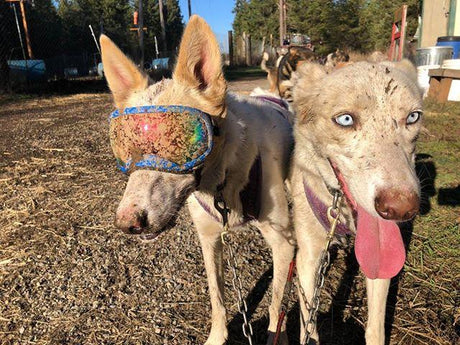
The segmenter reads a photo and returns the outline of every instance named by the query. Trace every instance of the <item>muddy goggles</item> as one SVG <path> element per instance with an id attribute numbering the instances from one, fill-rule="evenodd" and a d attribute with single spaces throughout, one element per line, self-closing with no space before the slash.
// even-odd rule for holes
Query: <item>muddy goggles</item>
<path id="1" fill-rule="evenodd" d="M 150 169 L 174 173 L 190 173 L 195 169 L 202 165 L 212 148 L 212 140 L 213 126 L 209 115 L 197 109 L 184 106 L 174 105 L 172 106 L 146 106 L 125 108 L 121 114 L 117 109 L 110 116 L 110 142 L 117 161 L 117 166 L 122 172 L 127 173 L 136 169 Z"/>

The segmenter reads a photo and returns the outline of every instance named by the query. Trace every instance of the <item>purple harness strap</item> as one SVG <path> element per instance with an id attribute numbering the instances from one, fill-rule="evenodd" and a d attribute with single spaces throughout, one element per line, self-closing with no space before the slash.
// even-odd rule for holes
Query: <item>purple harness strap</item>
<path id="1" fill-rule="evenodd" d="M 269 102 L 273 103 L 285 109 L 286 110 L 288 110 L 288 106 L 286 102 L 282 99 L 274 97 L 268 96 L 254 96 L 255 98 L 263 100 Z"/>
<path id="2" fill-rule="evenodd" d="M 331 224 L 327 216 L 327 211 L 328 207 L 313 193 L 306 183 L 305 179 L 303 179 L 304 190 L 306 197 L 315 216 L 319 222 L 327 232 L 329 231 Z M 339 223 L 336 228 L 336 235 L 343 236 L 351 233 L 350 229 L 346 225 Z M 334 217 L 336 216 L 335 212 L 331 212 Z"/>
<path id="3" fill-rule="evenodd" d="M 221 220 L 213 213 L 212 212 L 210 207 L 209 204 L 206 203 L 195 194 L 194 193 L 195 198 L 200 205 L 206 212 L 207 213 L 217 222 L 221 222 Z"/>

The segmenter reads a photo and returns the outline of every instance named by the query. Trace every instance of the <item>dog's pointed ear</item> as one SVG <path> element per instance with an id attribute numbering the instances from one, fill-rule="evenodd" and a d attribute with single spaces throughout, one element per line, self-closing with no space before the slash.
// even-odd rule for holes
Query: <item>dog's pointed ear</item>
<path id="1" fill-rule="evenodd" d="M 292 81 L 293 85 L 293 103 L 296 111 L 296 115 L 299 121 L 306 121 L 311 115 L 313 101 L 317 96 L 317 89 L 316 85 L 321 82 L 322 79 L 326 77 L 327 73 L 325 67 L 316 63 L 308 62 L 301 65 L 293 75 Z"/>
<path id="2" fill-rule="evenodd" d="M 106 35 L 101 35 L 100 40 L 102 60 L 104 70 L 104 74 L 107 80 L 110 89 L 113 95 L 116 107 L 123 110 L 126 101 L 133 92 L 147 88 L 148 84 L 148 78 L 142 74 L 140 70 L 136 66 Z"/>
<path id="3" fill-rule="evenodd" d="M 213 108 L 214 115 L 221 113 L 224 107 L 226 88 L 226 83 L 223 75 L 221 54 L 217 40 L 208 24 L 199 16 L 193 15 L 190 19 L 184 31 L 180 46 L 176 67 L 173 74 L 173 80 L 180 82 L 195 90 L 213 104 Z"/>
<path id="4" fill-rule="evenodd" d="M 411 80 L 416 81 L 417 81 L 417 70 L 415 66 L 410 60 L 406 59 L 401 59 L 403 60 L 394 63 L 395 68 L 405 73 Z"/>

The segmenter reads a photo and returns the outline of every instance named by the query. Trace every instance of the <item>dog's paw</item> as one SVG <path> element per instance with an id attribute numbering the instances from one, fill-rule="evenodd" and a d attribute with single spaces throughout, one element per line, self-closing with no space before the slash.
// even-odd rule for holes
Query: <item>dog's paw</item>
<path id="1" fill-rule="evenodd" d="M 278 340 L 276 345 L 288 345 L 288 339 L 286 331 L 280 333 Z M 274 345 L 275 338 L 276 334 L 275 332 L 268 331 L 268 337 L 266 345 Z"/>
<path id="2" fill-rule="evenodd" d="M 204 345 L 226 345 L 227 343 L 227 332 L 217 334 L 217 332 L 211 332 L 211 333 L 206 342 Z"/>

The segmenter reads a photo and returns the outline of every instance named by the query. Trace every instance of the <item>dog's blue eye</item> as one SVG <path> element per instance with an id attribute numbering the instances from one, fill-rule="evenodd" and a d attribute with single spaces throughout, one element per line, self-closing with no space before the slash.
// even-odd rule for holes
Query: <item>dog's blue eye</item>
<path id="1" fill-rule="evenodd" d="M 422 113 L 419 111 L 415 111 L 411 113 L 410 113 L 407 118 L 406 120 L 406 124 L 408 124 L 408 125 L 416 123 L 421 117 Z"/>
<path id="2" fill-rule="evenodd" d="M 341 126 L 346 127 L 352 126 L 354 124 L 354 120 L 352 115 L 348 114 L 341 114 L 343 115 L 338 116 L 335 118 L 335 122 Z"/>

